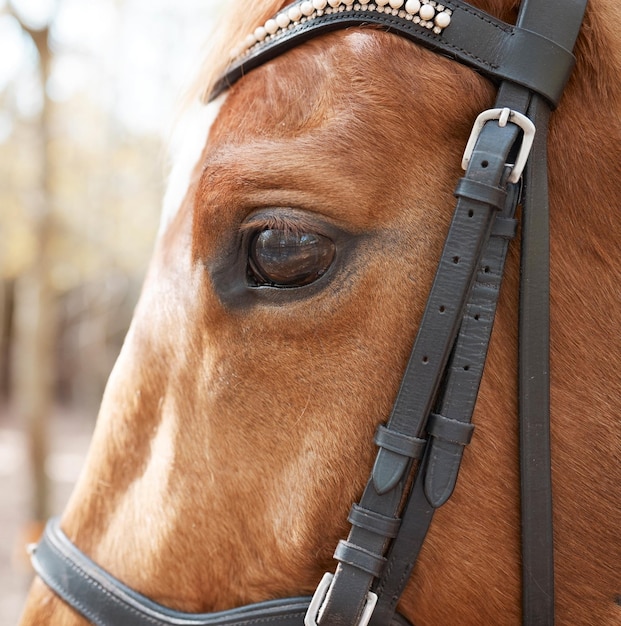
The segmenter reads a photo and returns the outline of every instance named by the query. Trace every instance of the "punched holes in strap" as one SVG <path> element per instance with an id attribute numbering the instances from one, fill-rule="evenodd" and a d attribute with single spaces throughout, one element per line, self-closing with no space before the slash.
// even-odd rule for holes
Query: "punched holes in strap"
<path id="1" fill-rule="evenodd" d="M 464 446 L 470 444 L 474 429 L 474 425 L 468 422 L 463 422 L 434 413 L 432 413 L 429 418 L 427 425 L 427 431 L 430 435 L 442 440 L 457 444 Z"/>
<path id="2" fill-rule="evenodd" d="M 426 440 L 406 435 L 397 431 L 388 428 L 382 425 L 379 425 L 374 438 L 376 445 L 401 455 L 415 459 L 421 458 L 423 453 Z"/>

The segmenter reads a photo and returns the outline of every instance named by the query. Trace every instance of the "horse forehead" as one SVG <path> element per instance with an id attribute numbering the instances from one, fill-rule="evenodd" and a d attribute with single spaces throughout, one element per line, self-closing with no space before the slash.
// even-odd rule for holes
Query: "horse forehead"
<path id="1" fill-rule="evenodd" d="M 221 126 L 228 142 L 255 136 L 274 136 L 305 132 L 325 127 L 338 130 L 340 123 L 351 123 L 361 119 L 369 122 L 373 110 L 384 110 L 404 96 L 402 81 L 394 71 L 395 58 L 413 51 L 414 45 L 393 35 L 373 29 L 354 29 L 330 33 L 304 43 L 278 56 L 248 74 L 232 88 L 228 107 L 230 116 L 222 115 Z M 366 130 L 371 133 L 376 129 L 369 123 Z"/>
<path id="2" fill-rule="evenodd" d="M 343 138 L 356 147 L 366 144 L 386 148 L 390 145 L 400 145 L 407 136 L 414 134 L 451 139 L 455 128 L 467 138 L 473 119 L 490 97 L 491 87 L 484 78 L 472 71 L 396 35 L 373 28 L 353 28 L 325 34 L 293 48 L 247 74 L 231 88 L 226 112 L 221 115 L 209 143 L 244 143 L 253 138 L 286 138 L 307 133 L 331 143 Z M 339 148 L 351 151 L 344 143 Z"/>
<path id="3" fill-rule="evenodd" d="M 229 99 L 229 91 L 208 104 L 197 101 L 186 110 L 176 125 L 170 144 L 171 168 L 162 205 L 159 233 L 161 237 L 178 212 L 190 190 L 193 178 L 200 173 L 205 150 L 221 144 L 245 142 L 253 135 L 268 133 L 273 136 L 283 132 L 307 130 L 331 120 L 333 126 L 339 126 L 330 114 L 336 100 L 334 86 L 340 81 L 334 60 L 344 56 L 343 50 L 349 50 L 348 57 L 360 56 L 369 46 L 369 37 L 361 33 L 351 33 L 342 37 L 335 37 L 329 44 L 321 43 L 319 47 L 306 46 L 301 55 L 295 52 L 283 55 L 247 77 L 234 88 L 234 97 Z M 232 100 L 229 106 L 224 106 L 227 99 Z M 226 115 L 220 115 L 223 108 Z"/>
<path id="4" fill-rule="evenodd" d="M 323 176 L 330 165 L 338 165 L 341 174 L 353 166 L 343 161 L 356 161 L 355 177 L 371 168 L 383 167 L 382 163 L 403 164 L 404 153 L 422 155 L 427 159 L 440 159 L 444 149 L 429 154 L 426 137 L 439 137 L 464 120 L 446 120 L 465 117 L 460 107 L 455 107 L 454 94 L 446 94 L 447 82 L 442 74 L 444 60 L 394 35 L 374 29 L 352 29 L 324 35 L 292 49 L 249 73 L 221 97 L 206 107 L 199 105 L 186 116 L 184 140 L 175 161 L 164 203 L 161 233 L 176 214 L 190 188 L 191 181 L 198 178 L 210 162 L 221 166 L 220 155 L 239 156 L 234 174 L 246 171 L 257 158 L 265 159 L 260 169 L 267 171 L 286 161 L 307 168 L 311 165 Z M 466 87 L 476 87 L 471 78 L 465 80 Z M 245 147 L 247 152 L 236 153 L 233 147 Z M 435 69 L 419 68 L 436 63 Z"/>

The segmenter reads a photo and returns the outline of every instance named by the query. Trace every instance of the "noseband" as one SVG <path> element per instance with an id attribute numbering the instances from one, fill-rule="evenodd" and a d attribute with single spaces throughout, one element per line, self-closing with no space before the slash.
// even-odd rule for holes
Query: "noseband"
<path id="1" fill-rule="evenodd" d="M 353 505 L 348 518 L 352 526 L 348 539 L 339 541 L 334 555 L 338 563 L 335 574 L 326 574 L 312 598 L 303 597 L 269 601 L 217 613 L 191 614 L 165 609 L 122 584 L 85 556 L 61 531 L 57 520 L 51 520 L 32 557 L 37 574 L 83 617 L 100 626 L 247 626 L 272 623 L 281 626 L 406 626 L 410 623 L 396 612 L 396 606 L 409 579 L 435 510 L 451 496 L 464 449 L 473 434 L 471 421 L 489 343 L 508 244 L 516 232 L 515 208 L 520 198 L 523 206 L 519 338 L 523 625 L 553 625 L 554 609 L 551 479 L 549 433 L 549 262 L 546 142 L 549 113 L 557 105 L 574 64 L 573 49 L 587 0 L 523 0 L 516 25 L 508 25 L 461 1 L 376 0 L 368 5 L 348 0 L 307 0 L 292 4 L 250 35 L 211 95 L 212 99 L 253 69 L 309 39 L 332 30 L 371 24 L 420 44 L 476 69 L 498 85 L 496 105 L 478 117 L 464 156 L 465 173 L 455 188 L 456 208 L 422 320 L 391 416 L 376 432 L 377 458 L 360 502 Z"/>

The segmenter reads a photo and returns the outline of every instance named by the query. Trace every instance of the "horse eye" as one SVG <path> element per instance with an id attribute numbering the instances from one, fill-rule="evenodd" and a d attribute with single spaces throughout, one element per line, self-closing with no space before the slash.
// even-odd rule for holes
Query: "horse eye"
<path id="1" fill-rule="evenodd" d="M 315 281 L 327 271 L 333 261 L 335 253 L 335 246 L 333 241 L 326 237 L 317 233 L 303 233 L 280 229 L 266 229 L 256 235 L 250 245 L 248 269 L 250 279 L 255 286 L 296 287 L 307 285 Z"/>

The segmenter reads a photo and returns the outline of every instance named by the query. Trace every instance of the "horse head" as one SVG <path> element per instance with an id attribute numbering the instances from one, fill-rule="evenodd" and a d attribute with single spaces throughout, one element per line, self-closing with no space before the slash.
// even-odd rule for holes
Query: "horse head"
<path id="1" fill-rule="evenodd" d="M 348 513 L 364 489 L 375 460 L 374 432 L 388 419 L 418 329 L 452 216 L 462 151 L 478 113 L 494 106 L 495 86 L 480 73 L 380 28 L 359 27 L 322 34 L 253 69 L 213 100 L 188 109 L 187 139 L 173 171 L 160 235 L 129 333 L 106 389 L 86 466 L 60 522 L 66 537 L 105 571 L 153 601 L 180 612 L 210 613 L 269 599 L 312 594 L 324 572 L 335 571 L 334 548 L 349 531 Z M 611 455 L 613 387 L 620 385 L 606 372 L 620 358 L 605 323 L 618 321 L 618 269 L 603 250 L 614 250 L 620 233 L 607 200 L 621 186 L 618 175 L 587 185 L 579 172 L 597 172 L 601 161 L 617 163 L 621 62 L 618 33 L 610 26 L 621 14 L 613 0 L 593 0 L 577 49 L 578 67 L 552 120 L 549 147 L 552 218 L 553 444 L 559 614 L 564 623 L 611 624 L 620 617 L 614 601 L 618 550 L 609 495 L 619 470 Z M 439 510 L 399 607 L 403 616 L 417 624 L 517 623 L 520 619 L 519 484 L 516 384 L 518 245 L 511 247 L 487 365 L 474 418 L 477 431 L 464 457 L 460 479 L 452 499 Z M 216 50 L 206 64 L 196 91 L 211 90 L 229 62 L 227 53 L 284 7 L 277 1 L 233 7 Z M 82 619 L 37 579 L 21 624 L 80 625 Z M 515 22 L 515 2 L 492 1 L 475 4 L 505 22 Z M 595 425 L 576 419 L 587 414 L 600 416 Z M 588 265 L 596 282 L 580 278 Z"/>

